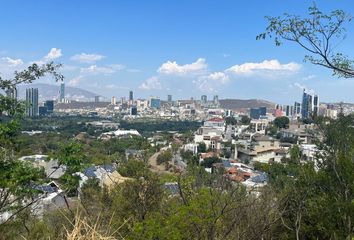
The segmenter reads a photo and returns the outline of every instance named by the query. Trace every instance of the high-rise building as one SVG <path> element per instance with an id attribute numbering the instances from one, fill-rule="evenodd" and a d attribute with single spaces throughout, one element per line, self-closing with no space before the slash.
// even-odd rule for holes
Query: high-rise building
<path id="1" fill-rule="evenodd" d="M 168 95 L 167 98 L 168 102 L 172 102 L 172 95 Z"/>
<path id="2" fill-rule="evenodd" d="M 215 105 L 218 105 L 219 103 L 218 95 L 214 95 L 213 102 Z"/>
<path id="3" fill-rule="evenodd" d="M 26 91 L 26 102 L 27 106 L 26 111 L 26 115 L 30 117 L 34 116 L 38 116 L 38 88 L 27 88 Z"/>
<path id="4" fill-rule="evenodd" d="M 111 101 L 111 105 L 116 105 L 116 98 L 113 96 L 112 95 Z"/>
<path id="5" fill-rule="evenodd" d="M 201 102 L 204 106 L 207 102 L 207 95 L 202 95 L 201 98 Z"/>
<path id="6" fill-rule="evenodd" d="M 294 113 L 293 111 L 294 115 L 294 116 L 298 117 L 300 115 L 301 111 L 301 104 L 299 102 L 295 102 L 294 105 Z"/>
<path id="7" fill-rule="evenodd" d="M 54 101 L 52 100 L 48 100 L 46 101 L 45 101 L 44 105 L 47 109 L 47 113 L 53 113 L 54 109 Z"/>
<path id="8" fill-rule="evenodd" d="M 261 113 L 260 108 L 251 108 L 250 111 L 250 118 L 253 119 L 259 119 L 261 114 L 260 115 L 260 111 Z"/>
<path id="9" fill-rule="evenodd" d="M 129 91 L 129 101 L 132 102 L 134 98 L 133 97 L 133 91 Z"/>
<path id="10" fill-rule="evenodd" d="M 315 93 L 311 91 L 307 91 L 305 88 L 303 91 L 302 103 L 301 116 L 303 119 L 311 118 L 318 115 L 319 105 L 319 97 Z"/>
<path id="11" fill-rule="evenodd" d="M 100 100 L 100 96 L 95 96 L 95 101 L 97 104 Z"/>
<path id="12" fill-rule="evenodd" d="M 64 102 L 65 100 L 65 84 L 63 81 L 60 86 L 60 90 L 59 91 L 60 95 L 59 100 L 60 102 Z"/>
<path id="13" fill-rule="evenodd" d="M 157 97 L 151 97 L 150 100 L 150 107 L 153 108 L 157 109 L 161 107 L 161 102 L 159 98 Z"/>

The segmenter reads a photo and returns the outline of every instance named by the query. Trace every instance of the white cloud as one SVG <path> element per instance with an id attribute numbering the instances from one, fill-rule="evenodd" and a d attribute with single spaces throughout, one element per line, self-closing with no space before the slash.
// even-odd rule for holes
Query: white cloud
<path id="1" fill-rule="evenodd" d="M 3 57 L 2 60 L 5 60 L 9 66 L 16 66 L 24 64 L 22 63 L 24 62 L 20 59 L 13 59 L 9 57 Z"/>
<path id="2" fill-rule="evenodd" d="M 96 65 L 92 65 L 86 68 L 81 68 L 81 73 L 96 74 L 104 74 L 109 75 L 121 70 L 125 68 L 125 66 L 118 64 L 115 64 L 104 67 L 100 67 Z"/>
<path id="3" fill-rule="evenodd" d="M 93 63 L 101 60 L 106 57 L 105 56 L 98 54 L 94 54 L 80 53 L 82 54 L 77 54 L 73 56 L 70 58 L 71 60 L 83 63 Z"/>
<path id="4" fill-rule="evenodd" d="M 52 48 L 49 52 L 44 58 L 44 59 L 49 60 L 53 60 L 58 58 L 62 56 L 62 54 L 61 49 L 56 48 Z"/>
<path id="5" fill-rule="evenodd" d="M 239 65 L 235 65 L 227 69 L 226 72 L 227 72 L 239 75 L 248 75 L 273 73 L 276 74 L 291 74 L 297 72 L 301 67 L 301 65 L 297 63 L 293 62 L 288 63 L 286 64 L 282 64 L 277 60 L 264 60 L 263 62 L 257 63 L 246 63 Z"/>
<path id="6" fill-rule="evenodd" d="M 180 65 L 175 61 L 166 61 L 168 62 L 162 64 L 157 71 L 158 72 L 164 74 L 170 75 L 171 74 L 181 75 L 192 74 L 198 74 L 202 73 L 206 71 L 208 66 L 207 67 L 206 60 L 203 58 L 199 58 L 194 62 L 190 64 Z"/>
<path id="7" fill-rule="evenodd" d="M 78 76 L 72 79 L 68 82 L 68 85 L 74 87 L 78 86 L 81 81 L 83 80 L 83 76 L 79 75 L 81 76 Z"/>
<path id="8" fill-rule="evenodd" d="M 210 75 L 200 77 L 197 81 L 194 81 L 194 82 L 199 90 L 203 92 L 205 92 L 212 93 L 218 91 L 216 90 L 220 88 L 220 86 L 227 84 L 229 81 L 230 80 L 228 75 L 223 72 L 216 72 L 209 74 Z"/>
<path id="9" fill-rule="evenodd" d="M 228 82 L 229 82 L 229 76 L 227 75 L 223 72 L 216 72 L 209 74 L 206 78 L 210 80 L 214 81 L 218 83 L 224 84 Z"/>
<path id="10" fill-rule="evenodd" d="M 139 89 L 146 90 L 157 90 L 162 89 L 162 86 L 160 80 L 156 77 L 152 77 L 148 79 L 143 82 L 139 87 Z"/>

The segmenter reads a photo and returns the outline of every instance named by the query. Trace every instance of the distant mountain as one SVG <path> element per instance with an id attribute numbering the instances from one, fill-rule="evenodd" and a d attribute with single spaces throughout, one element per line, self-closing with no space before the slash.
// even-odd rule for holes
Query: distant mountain
<path id="1" fill-rule="evenodd" d="M 249 99 L 245 100 L 239 99 L 220 99 L 219 102 L 222 108 L 234 110 L 239 111 L 246 111 L 250 108 L 253 108 L 262 107 L 264 106 L 268 108 L 266 109 L 274 109 L 275 105 L 276 104 L 265 100 L 257 99 Z"/>
<path id="2" fill-rule="evenodd" d="M 54 100 L 58 99 L 59 95 L 59 85 L 46 84 L 42 83 L 31 83 L 33 84 L 20 85 L 19 88 L 19 96 L 21 99 L 25 99 L 25 89 L 30 87 L 37 88 L 38 88 L 39 94 L 39 99 L 40 101 L 53 99 Z M 79 101 L 93 101 L 95 96 L 99 95 L 98 94 L 79 88 L 70 87 L 66 86 L 65 89 L 65 96 L 67 99 Z"/>

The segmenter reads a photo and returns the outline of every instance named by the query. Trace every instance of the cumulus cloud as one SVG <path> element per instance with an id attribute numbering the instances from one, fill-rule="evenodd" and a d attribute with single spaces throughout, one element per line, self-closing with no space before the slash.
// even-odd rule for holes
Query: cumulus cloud
<path id="1" fill-rule="evenodd" d="M 166 61 L 168 62 L 162 64 L 157 71 L 158 73 L 170 75 L 172 74 L 179 75 L 194 74 L 198 74 L 202 73 L 206 71 L 208 66 L 207 67 L 206 60 L 203 58 L 199 58 L 194 62 L 190 64 L 180 65 L 175 61 Z"/>
<path id="2" fill-rule="evenodd" d="M 103 66 L 101 67 L 96 65 L 92 65 L 86 68 L 81 68 L 81 73 L 94 74 L 104 74 L 109 75 L 121 70 L 125 68 L 123 65 L 117 64 L 113 64 L 108 66 Z"/>
<path id="3" fill-rule="evenodd" d="M 3 57 L 2 60 L 6 61 L 9 66 L 16 66 L 24 64 L 22 63 L 24 62 L 20 59 L 13 59 L 9 57 Z"/>
<path id="4" fill-rule="evenodd" d="M 52 48 L 49 52 L 44 58 L 44 59 L 49 60 L 53 60 L 58 58 L 62 56 L 62 52 L 61 49 L 56 48 Z"/>
<path id="5" fill-rule="evenodd" d="M 194 82 L 199 90 L 203 92 L 211 93 L 216 92 L 218 88 L 220 88 L 221 85 L 224 85 L 228 83 L 229 81 L 230 80 L 228 75 L 223 72 L 215 72 L 205 76 L 199 77 L 198 80 L 194 81 Z"/>
<path id="6" fill-rule="evenodd" d="M 77 54 L 73 56 L 70 58 L 71 60 L 83 63 L 93 63 L 101 60 L 106 57 L 105 56 L 98 54 L 94 54 L 80 53 L 82 54 Z"/>
<path id="7" fill-rule="evenodd" d="M 126 90 L 130 89 L 128 87 L 120 86 L 113 84 L 109 84 L 105 86 L 106 89 L 113 90 Z"/>
<path id="8" fill-rule="evenodd" d="M 162 86 L 160 80 L 156 77 L 152 77 L 148 79 L 143 82 L 139 87 L 139 89 L 146 90 L 158 90 L 162 89 Z"/>
<path id="9" fill-rule="evenodd" d="M 301 65 L 297 63 L 293 62 L 288 63 L 286 64 L 282 64 L 277 60 L 264 60 L 263 62 L 257 63 L 251 63 L 253 62 L 246 63 L 239 65 L 235 65 L 227 69 L 226 72 L 231 73 L 238 75 L 246 75 L 265 74 L 269 73 L 280 74 L 291 74 L 297 72 L 301 67 Z"/>
<path id="10" fill-rule="evenodd" d="M 78 86 L 81 81 L 83 80 L 83 76 L 79 75 L 81 76 L 78 76 L 72 79 L 68 82 L 68 85 L 74 87 Z"/>

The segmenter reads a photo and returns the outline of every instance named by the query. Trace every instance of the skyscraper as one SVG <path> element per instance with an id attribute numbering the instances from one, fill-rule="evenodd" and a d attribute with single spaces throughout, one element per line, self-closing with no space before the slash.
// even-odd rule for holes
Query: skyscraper
<path id="1" fill-rule="evenodd" d="M 168 95 L 167 98 L 168 102 L 172 102 L 172 95 Z"/>
<path id="2" fill-rule="evenodd" d="M 26 105 L 27 103 L 26 110 L 26 115 L 30 117 L 34 116 L 38 116 L 38 88 L 27 88 L 26 91 Z"/>
<path id="3" fill-rule="evenodd" d="M 303 91 L 302 104 L 301 115 L 303 119 L 311 118 L 312 117 L 318 115 L 319 105 L 319 99 L 318 95 L 311 91 L 307 91 L 305 88 Z"/>
<path id="4" fill-rule="evenodd" d="M 301 111 L 301 104 L 299 102 L 295 102 L 294 105 L 294 116 L 298 117 L 300 115 Z"/>
<path id="5" fill-rule="evenodd" d="M 218 95 L 214 95 L 213 101 L 215 105 L 218 105 L 219 103 Z"/>
<path id="6" fill-rule="evenodd" d="M 207 102 L 207 95 L 202 95 L 201 98 L 201 102 L 204 106 Z"/>
<path id="7" fill-rule="evenodd" d="M 60 102 L 64 102 L 65 98 L 65 84 L 63 81 L 60 86 L 60 90 L 59 93 L 60 91 L 60 96 L 59 100 Z"/>
<path id="8" fill-rule="evenodd" d="M 100 96 L 95 96 L 95 101 L 96 103 L 100 101 Z"/>
<path id="9" fill-rule="evenodd" d="M 134 98 L 133 97 L 133 91 L 129 91 L 129 101 L 132 102 Z"/>

